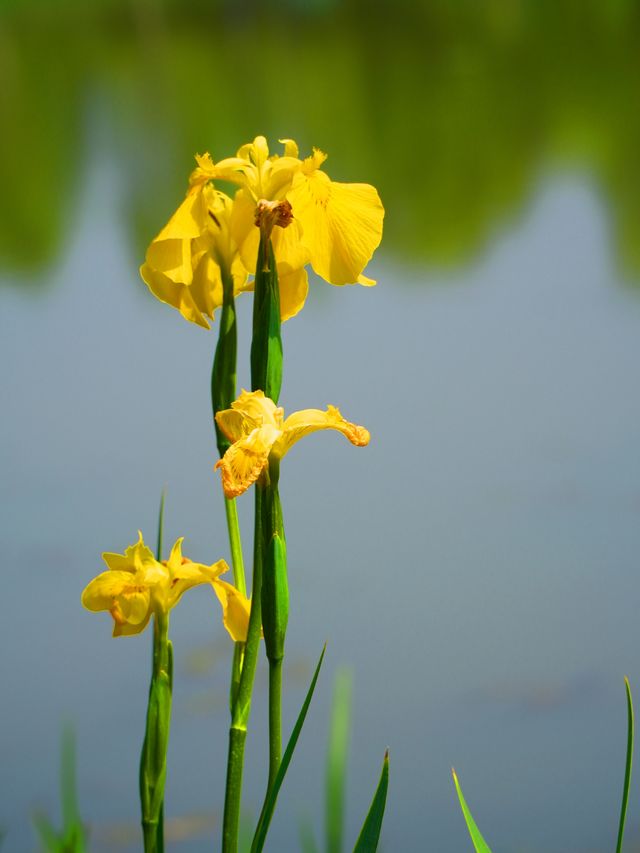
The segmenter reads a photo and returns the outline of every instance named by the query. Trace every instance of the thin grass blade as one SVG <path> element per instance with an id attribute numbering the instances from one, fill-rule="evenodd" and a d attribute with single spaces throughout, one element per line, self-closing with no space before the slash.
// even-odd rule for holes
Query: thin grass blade
<path id="1" fill-rule="evenodd" d="M 300 850 L 304 853 L 319 853 L 319 848 L 316 843 L 310 818 L 306 817 L 299 821 L 299 828 Z"/>
<path id="2" fill-rule="evenodd" d="M 342 670 L 337 673 L 335 684 L 327 764 L 326 795 L 326 827 L 327 853 L 342 853 L 343 843 L 345 800 L 345 786 L 351 715 L 352 682 L 351 675 L 347 670 Z"/>
<path id="3" fill-rule="evenodd" d="M 256 830 L 251 848 L 251 853 L 259 853 L 263 848 L 279 792 L 294 751 L 310 705 L 326 649 L 326 643 L 321 654 L 312 680 L 304 702 L 293 729 L 271 789 L 267 798 Z"/>
<path id="4" fill-rule="evenodd" d="M 163 487 L 161 494 L 160 504 L 159 508 L 158 525 L 157 547 L 156 554 L 156 558 L 160 563 L 162 560 L 164 525 L 165 504 L 166 496 L 166 487 Z"/>
<path id="5" fill-rule="evenodd" d="M 354 853 L 374 853 L 377 849 L 385 810 L 389 775 L 389 755 L 387 750 L 384 757 L 380 778 L 368 813 L 355 846 Z"/>
<path id="6" fill-rule="evenodd" d="M 634 715 L 632 699 L 629 681 L 627 677 L 624 678 L 627 702 L 627 719 L 628 723 L 627 732 L 627 745 L 625 773 L 618 834 L 616 850 L 616 853 L 621 853 L 622 849 L 626 817 L 631 778 L 634 740 Z"/>
<path id="7" fill-rule="evenodd" d="M 491 853 L 491 851 L 481 834 L 476 824 L 464 798 L 455 770 L 452 769 L 452 774 L 458 797 L 465 821 L 476 853 Z"/>

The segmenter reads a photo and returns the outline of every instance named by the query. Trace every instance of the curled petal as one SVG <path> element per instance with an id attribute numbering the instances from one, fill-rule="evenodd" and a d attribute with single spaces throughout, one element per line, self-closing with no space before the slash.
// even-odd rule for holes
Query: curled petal
<path id="1" fill-rule="evenodd" d="M 351 443 L 357 446 L 365 446 L 369 443 L 370 434 L 365 428 L 347 421 L 336 407 L 328 406 L 326 412 L 315 409 L 309 409 L 294 413 L 284 421 L 282 435 L 273 448 L 273 453 L 281 457 L 285 455 L 296 442 L 305 435 L 316 431 L 330 429 L 341 432 Z"/>
<path id="2" fill-rule="evenodd" d="M 221 469 L 223 490 L 227 498 L 235 498 L 244 492 L 256 481 L 267 464 L 270 451 L 281 433 L 275 426 L 269 424 L 253 430 L 248 436 L 237 441 L 227 450 L 222 459 L 218 461 L 215 467 Z"/>
<path id="3" fill-rule="evenodd" d="M 263 391 L 249 392 L 243 389 L 239 397 L 232 404 L 232 408 L 219 411 L 216 415 L 216 422 L 222 431 L 230 441 L 234 442 L 246 437 L 254 430 L 264 425 L 269 424 L 280 428 L 284 411 L 275 405 L 273 401 L 265 396 Z"/>
<path id="4" fill-rule="evenodd" d="M 233 585 L 221 580 L 216 580 L 211 583 L 215 593 L 219 600 L 222 607 L 223 624 L 234 642 L 246 642 L 250 610 L 250 600 L 241 594 Z"/>
<path id="5" fill-rule="evenodd" d="M 176 283 L 170 278 L 157 270 L 151 268 L 148 264 L 144 264 L 140 269 L 141 276 L 155 297 L 177 309 L 185 319 L 204 328 L 209 329 L 209 324 L 194 300 L 193 294 L 188 286 Z"/>
<path id="6" fill-rule="evenodd" d="M 185 559 L 172 577 L 168 598 L 168 607 L 172 608 L 177 604 L 185 591 L 195 586 L 216 581 L 219 575 L 228 571 L 228 564 L 223 560 L 211 565 L 199 564 Z"/>
<path id="7" fill-rule="evenodd" d="M 261 390 L 249 392 L 243 389 L 240 395 L 232 404 L 232 409 L 241 413 L 248 423 L 255 425 L 256 427 L 269 424 L 279 426 L 282 421 L 283 410 L 279 407 L 269 398 Z"/>

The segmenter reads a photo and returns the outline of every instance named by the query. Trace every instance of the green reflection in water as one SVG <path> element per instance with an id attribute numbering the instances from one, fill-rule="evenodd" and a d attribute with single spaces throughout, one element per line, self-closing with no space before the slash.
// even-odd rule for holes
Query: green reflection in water
<path id="1" fill-rule="evenodd" d="M 293 2 L 274 4 L 164 0 L 58 0 L 4 0 L 0 17 L 0 267 L 15 271 L 42 271 L 53 261 L 74 219 L 73 210 L 90 160 L 88 118 L 100 114 L 106 145 L 123 174 L 123 208 L 131 230 L 136 258 L 172 211 L 184 191 L 194 152 L 209 149 L 215 158 L 226 156 L 258 133 L 297 138 L 303 152 L 314 144 L 329 152 L 328 172 L 336 179 L 372 181 L 380 190 L 387 209 L 385 248 L 406 260 L 446 266 L 467 261 L 527 200 L 532 186 L 544 169 L 568 165 L 584 168 L 606 201 L 621 265 L 634 276 L 640 274 L 639 112 L 640 72 L 640 5 L 632 0 L 565 2 L 546 0 L 422 0 L 376 0 Z"/>

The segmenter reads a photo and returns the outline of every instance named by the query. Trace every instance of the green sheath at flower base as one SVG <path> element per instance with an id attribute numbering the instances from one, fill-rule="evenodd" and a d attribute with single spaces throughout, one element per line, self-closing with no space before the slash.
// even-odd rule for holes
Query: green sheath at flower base
<path id="1" fill-rule="evenodd" d="M 281 334 L 280 294 L 277 268 L 270 237 L 274 224 L 284 228 L 291 220 L 291 206 L 283 208 L 283 203 L 273 207 L 266 203 L 257 206 L 256 223 L 260 229 L 260 239 L 254 285 L 253 330 L 250 359 L 252 387 L 254 391 L 260 390 L 277 403 L 282 383 L 283 353 Z"/>
<path id="2" fill-rule="evenodd" d="M 140 762 L 140 792 L 144 845 L 145 853 L 156 853 L 159 849 L 159 836 L 158 832 L 163 804 L 167 768 L 166 762 L 171 716 L 173 665 L 172 645 L 168 639 L 168 616 L 157 614 L 154 618 L 154 649 L 153 672 L 150 687 L 145 735 Z"/>
<path id="3" fill-rule="evenodd" d="M 223 302 L 218 341 L 216 348 L 211 377 L 211 393 L 214 420 L 217 412 L 230 406 L 236 395 L 237 330 L 235 303 L 233 288 L 233 280 L 230 274 L 223 270 L 222 276 L 223 290 Z M 214 421 L 218 450 L 221 458 L 224 454 L 230 443 Z"/>
<path id="4" fill-rule="evenodd" d="M 264 530 L 265 554 L 262 595 L 262 617 L 266 652 L 269 661 L 281 661 L 284 656 L 284 648 L 289 608 L 289 600 L 287 572 L 286 543 L 278 488 L 279 460 L 273 459 L 269 466 L 269 480 L 264 489 L 264 498 L 265 514 L 263 525 Z"/>

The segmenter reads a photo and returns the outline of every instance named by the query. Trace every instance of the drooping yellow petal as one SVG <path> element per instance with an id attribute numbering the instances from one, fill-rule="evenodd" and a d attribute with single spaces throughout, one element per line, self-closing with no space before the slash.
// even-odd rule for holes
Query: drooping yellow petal
<path id="1" fill-rule="evenodd" d="M 281 321 L 284 322 L 297 314 L 303 307 L 307 297 L 309 285 L 307 271 L 303 268 L 295 269 L 288 271 L 286 266 L 279 267 L 280 311 Z"/>
<path id="2" fill-rule="evenodd" d="M 142 633 L 148 624 L 152 614 L 151 608 L 149 608 L 145 617 L 142 621 L 138 623 L 120 622 L 114 619 L 114 623 L 112 635 L 113 637 L 126 636 L 131 636 Z"/>
<path id="3" fill-rule="evenodd" d="M 381 239 L 384 210 L 375 187 L 365 184 L 347 184 L 332 182 L 324 172 L 318 170 L 307 173 L 299 172 L 293 179 L 292 186 L 286 196 L 292 205 L 294 216 L 302 225 L 303 231 L 301 241 L 309 251 L 311 265 L 318 275 L 333 284 L 339 285 L 356 283 Z"/>
<path id="4" fill-rule="evenodd" d="M 224 581 L 216 580 L 211 583 L 215 593 L 222 607 L 223 623 L 234 642 L 246 642 L 250 610 L 250 600 L 245 597 L 233 586 Z"/>
<path id="5" fill-rule="evenodd" d="M 125 570 L 109 570 L 101 573 L 89 583 L 82 593 L 81 602 L 84 608 L 93 612 L 108 610 L 112 607 L 114 599 L 121 595 L 123 590 L 131 586 L 133 578 L 132 572 Z M 110 555 L 110 557 L 117 557 L 122 555 Z"/>
<path id="6" fill-rule="evenodd" d="M 188 240 L 198 237 L 207 224 L 207 217 L 206 198 L 202 192 L 202 187 L 196 191 L 188 193 L 184 200 L 152 242 L 152 246 L 159 243 L 172 240 Z"/>
<path id="7" fill-rule="evenodd" d="M 244 492 L 256 481 L 267 464 L 270 450 L 282 433 L 271 423 L 253 430 L 248 436 L 237 441 L 229 447 L 222 459 L 217 462 L 215 469 L 220 468 L 224 493 L 227 498 L 237 497 Z"/>
<path id="8" fill-rule="evenodd" d="M 302 410 L 291 415 L 284 421 L 282 435 L 273 448 L 272 453 L 280 457 L 284 456 L 299 439 L 308 434 L 320 430 L 332 429 L 342 433 L 353 444 L 357 446 L 366 446 L 370 439 L 370 434 L 365 428 L 347 421 L 336 407 L 329 406 L 325 412 L 315 409 Z"/>
<path id="9" fill-rule="evenodd" d="M 153 294 L 161 301 L 177 309 L 185 319 L 207 329 L 211 327 L 197 306 L 189 287 L 181 284 L 177 284 L 162 273 L 151 268 L 148 264 L 143 264 L 140 269 L 141 276 Z"/>

